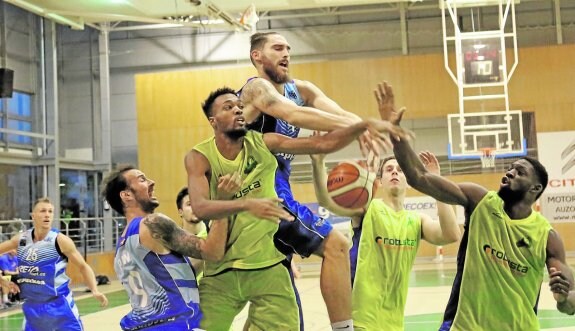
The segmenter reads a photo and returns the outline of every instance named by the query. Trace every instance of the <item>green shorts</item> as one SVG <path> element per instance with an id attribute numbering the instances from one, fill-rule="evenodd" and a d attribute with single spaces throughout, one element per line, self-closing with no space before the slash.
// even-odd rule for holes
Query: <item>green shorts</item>
<path id="1" fill-rule="evenodd" d="M 237 314 L 239 314 L 246 304 L 250 302 L 249 315 L 250 326 L 248 330 L 276 330 L 295 331 L 299 330 L 299 312 L 289 274 L 285 266 L 281 263 L 265 269 L 251 270 L 231 270 L 215 276 L 204 277 L 199 285 L 200 297 L 200 305 L 203 315 L 200 326 L 203 330 L 228 330 Z"/>

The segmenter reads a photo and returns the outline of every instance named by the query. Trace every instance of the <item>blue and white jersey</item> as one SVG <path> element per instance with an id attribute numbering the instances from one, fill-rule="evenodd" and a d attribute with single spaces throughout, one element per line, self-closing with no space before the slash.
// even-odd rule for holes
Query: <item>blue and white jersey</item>
<path id="1" fill-rule="evenodd" d="M 122 318 L 120 325 L 123 330 L 135 330 L 153 326 L 159 326 L 172 321 L 179 316 L 194 317 L 190 330 L 198 327 L 201 316 L 199 305 L 199 294 L 195 274 L 187 257 L 175 252 L 162 255 L 156 254 L 140 244 L 139 230 L 142 217 L 130 221 L 124 237 L 119 238 L 117 246 L 114 264 L 116 273 L 129 295 L 132 311 Z"/>
<path id="2" fill-rule="evenodd" d="M 297 137 L 301 129 L 281 119 L 275 118 L 269 115 L 262 113 L 253 123 L 249 124 L 249 128 L 262 133 L 274 132 L 286 136 L 293 138 Z M 276 173 L 276 183 L 280 182 L 289 184 L 289 178 L 291 171 L 291 162 L 294 158 L 294 154 L 282 153 L 276 153 L 275 155 L 278 162 L 278 167 Z M 301 97 L 295 83 L 292 81 L 284 84 L 284 96 L 293 101 L 299 106 L 304 106 L 304 101 Z M 291 190 L 289 190 L 291 196 Z"/>
<path id="3" fill-rule="evenodd" d="M 68 285 L 70 279 L 65 273 L 67 262 L 67 258 L 58 251 L 56 240 L 59 231 L 55 229 L 51 229 L 44 239 L 34 242 L 33 237 L 33 228 L 25 232 L 21 235 L 17 251 L 18 255 L 18 267 L 19 277 L 17 282 L 21 290 L 21 294 L 24 299 L 28 301 L 40 302 L 47 301 L 59 296 L 67 296 L 70 292 Z"/>

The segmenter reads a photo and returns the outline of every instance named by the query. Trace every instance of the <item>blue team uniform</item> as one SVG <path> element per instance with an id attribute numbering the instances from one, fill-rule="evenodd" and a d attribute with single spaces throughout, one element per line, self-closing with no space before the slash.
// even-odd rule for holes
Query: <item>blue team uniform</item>
<path id="1" fill-rule="evenodd" d="M 278 196 L 283 199 L 284 206 L 295 218 L 294 222 L 282 221 L 280 223 L 279 228 L 274 237 L 274 241 L 276 248 L 286 255 L 294 253 L 304 257 L 308 257 L 317 250 L 325 238 L 332 229 L 332 225 L 328 222 L 312 213 L 310 209 L 296 201 L 292 194 L 289 179 L 291 171 L 291 162 L 294 158 L 294 154 L 279 153 L 275 154 L 278 164 L 276 175 L 275 186 Z M 262 113 L 254 122 L 249 125 L 249 128 L 263 133 L 272 132 L 278 133 L 290 137 L 295 138 L 299 135 L 300 128 L 290 124 L 281 119 L 277 119 L 269 115 Z M 304 102 L 300 95 L 294 82 L 292 81 L 284 84 L 284 96 L 295 102 L 298 106 L 303 106 Z"/>
<path id="2" fill-rule="evenodd" d="M 30 229 L 23 233 L 20 239 L 18 250 L 19 275 L 18 282 L 22 297 L 25 301 L 22 308 L 25 317 L 23 327 L 24 331 L 41 330 L 59 330 L 83 330 L 78 311 L 69 288 L 69 277 L 65 274 L 67 259 L 59 250 L 56 240 L 59 231 L 55 229 L 51 230 L 44 239 L 34 242 L 33 238 L 34 230 Z"/>
<path id="3" fill-rule="evenodd" d="M 114 264 L 116 273 L 129 295 L 132 311 L 122 318 L 120 325 L 123 330 L 168 330 L 173 331 L 198 329 L 201 318 L 201 313 L 199 305 L 199 294 L 195 275 L 188 258 L 176 252 L 160 255 L 151 251 L 140 244 L 139 229 L 142 218 L 138 217 L 130 222 L 124 236 L 119 239 L 117 246 Z"/>

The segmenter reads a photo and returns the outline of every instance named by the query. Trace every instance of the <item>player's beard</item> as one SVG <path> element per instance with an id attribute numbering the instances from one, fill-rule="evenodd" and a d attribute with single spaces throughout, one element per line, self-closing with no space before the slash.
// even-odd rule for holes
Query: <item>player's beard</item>
<path id="1" fill-rule="evenodd" d="M 291 80 L 290 79 L 289 74 L 283 74 L 279 73 L 275 66 L 266 58 L 264 58 L 263 63 L 263 69 L 265 73 L 270 79 L 273 82 L 277 84 L 282 84 L 286 83 Z"/>
<path id="2" fill-rule="evenodd" d="M 514 203 L 522 200 L 525 196 L 526 192 L 514 191 L 507 185 L 508 186 L 501 187 L 498 192 L 499 197 L 505 202 L 510 203 Z"/>
<path id="3" fill-rule="evenodd" d="M 147 213 L 154 213 L 155 209 L 159 206 L 159 202 L 156 200 L 145 200 L 143 201 L 138 201 L 141 207 L 142 211 L 143 211 Z"/>
<path id="4" fill-rule="evenodd" d="M 235 129 L 228 131 L 224 132 L 226 133 L 224 134 L 232 140 L 237 140 L 243 137 L 247 134 L 247 129 L 245 128 L 241 128 L 239 129 Z"/>

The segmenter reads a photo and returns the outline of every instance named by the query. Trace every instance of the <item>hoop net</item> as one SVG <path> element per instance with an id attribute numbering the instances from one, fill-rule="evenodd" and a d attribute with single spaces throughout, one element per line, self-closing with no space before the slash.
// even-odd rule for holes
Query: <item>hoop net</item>
<path id="1" fill-rule="evenodd" d="M 482 154 L 480 157 L 482 166 L 482 168 L 491 168 L 495 167 L 495 156 L 494 149 L 492 148 L 481 148 Z"/>

